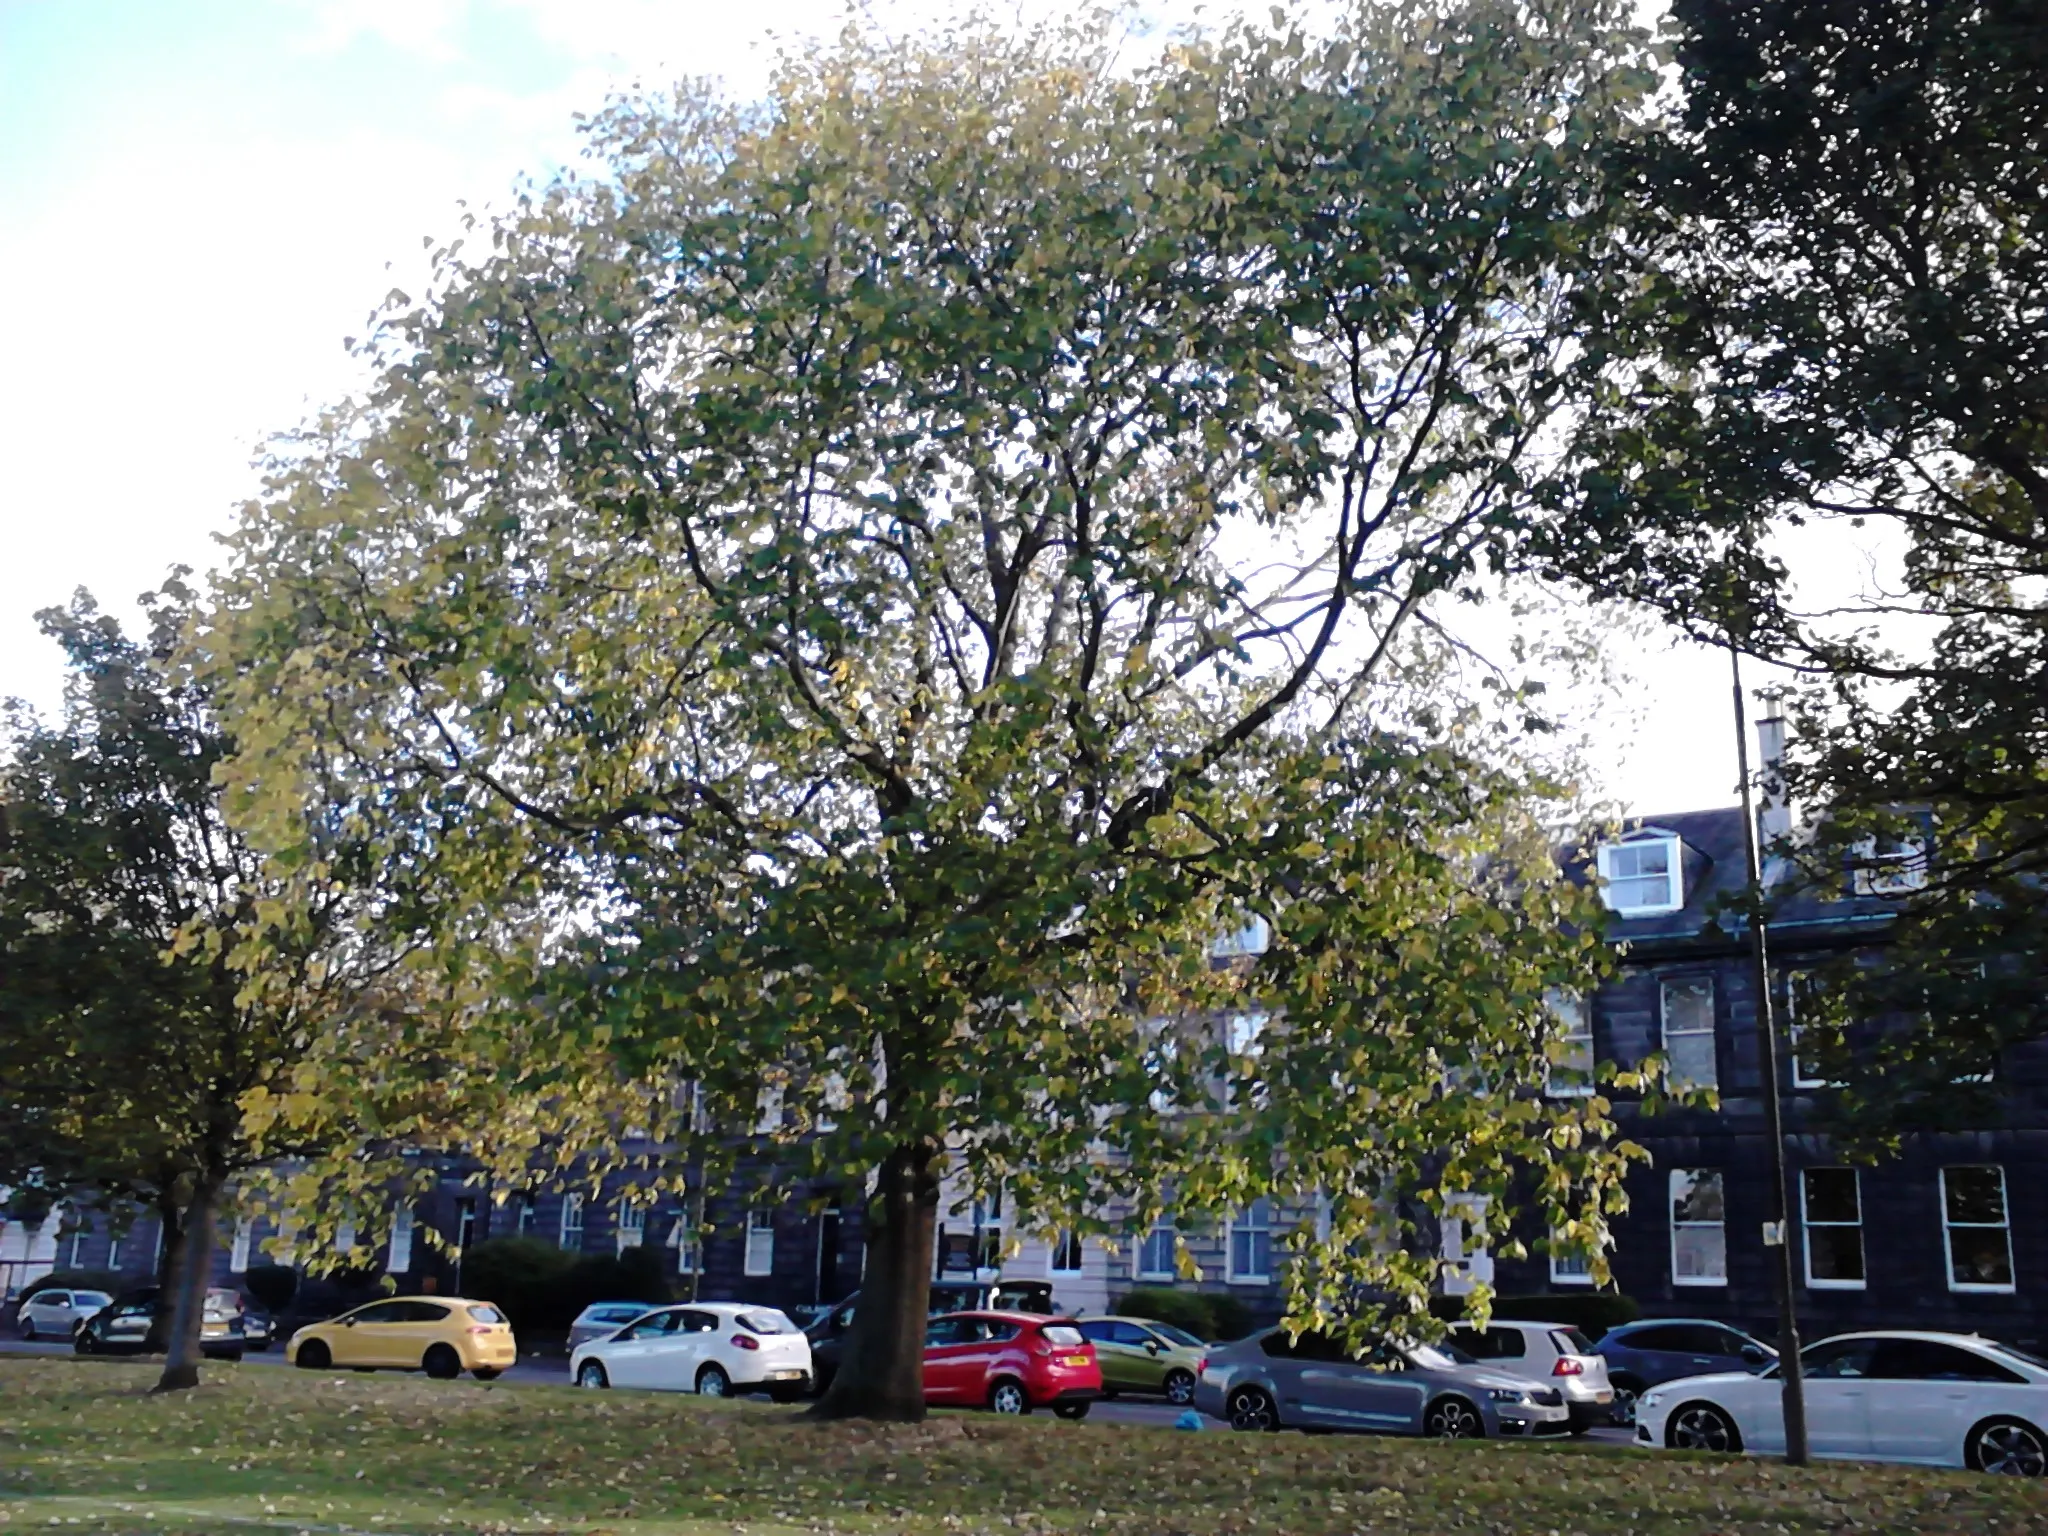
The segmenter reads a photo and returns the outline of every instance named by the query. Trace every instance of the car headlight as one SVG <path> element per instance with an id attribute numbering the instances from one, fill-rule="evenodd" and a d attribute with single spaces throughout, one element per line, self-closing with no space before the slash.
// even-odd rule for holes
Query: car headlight
<path id="1" fill-rule="evenodd" d="M 1638 1407 L 1643 1409 L 1652 1408 L 1660 1401 L 1660 1393 L 1653 1390 L 1641 1394 L 1638 1399 Z"/>
<path id="2" fill-rule="evenodd" d="M 1496 1403 L 1522 1403 L 1526 1401 L 1525 1394 L 1520 1389 L 1502 1388 L 1490 1388 L 1488 1392 L 1489 1399 Z"/>

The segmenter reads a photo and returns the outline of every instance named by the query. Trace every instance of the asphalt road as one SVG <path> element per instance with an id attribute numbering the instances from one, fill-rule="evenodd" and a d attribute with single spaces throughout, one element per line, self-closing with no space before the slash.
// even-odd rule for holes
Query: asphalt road
<path id="1" fill-rule="evenodd" d="M 1170 1428 L 1181 1412 L 1161 1402 L 1129 1399 L 1097 1403 L 1088 1421 Z M 506 1384 L 564 1385 L 568 1382 L 567 1360 L 542 1357 L 525 1357 L 499 1379 Z M 74 1353 L 68 1344 L 24 1341 L 17 1338 L 0 1338 L 0 1356 L 69 1356 Z M 1602 1427 L 1592 1431 L 1584 1438 L 1595 1443 L 1626 1445 L 1633 1441 L 1630 1430 Z M 258 1367 L 282 1367 L 282 1351 L 274 1347 L 268 1351 L 247 1353 L 243 1364 Z M 1204 1427 L 1214 1430 L 1223 1427 L 1209 1420 Z"/>

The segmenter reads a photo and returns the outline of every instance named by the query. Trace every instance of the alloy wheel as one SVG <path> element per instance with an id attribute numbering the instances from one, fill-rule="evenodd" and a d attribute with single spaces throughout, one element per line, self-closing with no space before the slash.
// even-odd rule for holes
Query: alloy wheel
<path id="1" fill-rule="evenodd" d="M 1633 1428 L 1636 1422 L 1638 1393 L 1634 1388 L 1616 1385 L 1614 1389 L 1610 1410 L 1610 1420 L 1616 1427 Z"/>
<path id="2" fill-rule="evenodd" d="M 587 1389 L 603 1389 L 609 1386 L 607 1375 L 601 1363 L 593 1360 L 585 1362 L 579 1370 L 577 1378 L 578 1385 Z"/>
<path id="3" fill-rule="evenodd" d="M 1979 1431 L 1975 1438 L 1975 1462 L 1982 1471 L 1998 1475 L 2034 1477 L 2048 1476 L 2048 1447 L 2039 1433 L 2021 1423 L 2006 1421 L 1990 1425 Z"/>
<path id="4" fill-rule="evenodd" d="M 1169 1402 L 1176 1406 L 1186 1406 L 1192 1403 L 1195 1391 L 1195 1381 L 1192 1375 L 1183 1371 L 1175 1371 L 1168 1374 L 1164 1383 L 1165 1394 Z"/>
<path id="5" fill-rule="evenodd" d="M 1477 1438 L 1483 1436 L 1483 1425 L 1473 1407 L 1459 1398 L 1447 1398 L 1431 1406 L 1426 1425 L 1426 1432 L 1436 1438 L 1450 1440 Z"/>
<path id="6" fill-rule="evenodd" d="M 1023 1388 L 1014 1382 L 1005 1381 L 998 1384 L 991 1393 L 991 1407 L 995 1413 L 1006 1415 L 1021 1415 L 1026 1411 L 1028 1404 Z"/>
<path id="7" fill-rule="evenodd" d="M 1262 1391 L 1246 1389 L 1232 1395 L 1229 1404 L 1229 1421 L 1233 1431 L 1260 1432 L 1274 1429 L 1278 1423 L 1273 1403 Z"/>
<path id="8" fill-rule="evenodd" d="M 1696 1404 L 1683 1409 L 1673 1418 L 1668 1434 L 1669 1446 L 1674 1449 L 1719 1452 L 1727 1452 L 1737 1448 L 1738 1444 L 1733 1425 L 1724 1413 L 1710 1405 Z"/>
<path id="9" fill-rule="evenodd" d="M 697 1384 L 698 1394 L 715 1397 L 725 1397 L 730 1395 L 731 1380 L 719 1366 L 708 1366 L 700 1373 Z"/>

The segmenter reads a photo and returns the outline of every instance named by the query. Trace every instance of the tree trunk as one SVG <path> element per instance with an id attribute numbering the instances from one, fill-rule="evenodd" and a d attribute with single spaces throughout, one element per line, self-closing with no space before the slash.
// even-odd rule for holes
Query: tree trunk
<path id="1" fill-rule="evenodd" d="M 196 1180 L 182 1223 L 183 1233 L 166 1362 L 154 1392 L 169 1392 L 197 1387 L 200 1378 L 201 1342 L 205 1300 L 210 1283 L 219 1187 L 207 1179 Z"/>
<path id="2" fill-rule="evenodd" d="M 809 1412 L 821 1419 L 861 1418 L 915 1423 L 925 1418 L 922 1365 L 935 1252 L 935 1232 L 939 1193 L 939 1149 L 929 1146 L 905 1146 L 890 1153 L 878 1171 L 877 1187 L 866 1209 L 867 1263 L 841 1365 L 828 1391 Z"/>
<path id="3" fill-rule="evenodd" d="M 166 1353 L 170 1347 L 171 1327 L 183 1241 L 182 1215 L 177 1179 L 171 1179 L 161 1185 L 156 1198 L 156 1211 L 161 1237 L 155 1275 L 158 1293 L 145 1343 L 147 1353 Z"/>

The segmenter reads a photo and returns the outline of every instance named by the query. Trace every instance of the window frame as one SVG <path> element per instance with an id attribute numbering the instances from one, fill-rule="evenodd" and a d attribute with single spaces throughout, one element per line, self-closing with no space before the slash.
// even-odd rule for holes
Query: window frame
<path id="1" fill-rule="evenodd" d="M 1815 1090 L 1832 1088 L 1840 1085 L 1820 1077 L 1807 1075 L 1802 1068 L 1799 1046 L 1801 1027 L 1799 1022 L 1801 986 L 1811 979 L 1812 972 L 1804 970 L 1788 970 L 1784 975 L 1784 999 L 1790 1080 L 1791 1087 L 1796 1090 Z"/>
<path id="2" fill-rule="evenodd" d="M 1146 1232 L 1140 1235 L 1134 1257 L 1133 1278 L 1139 1281 L 1171 1281 L 1178 1278 L 1177 1257 L 1179 1237 L 1177 1223 L 1171 1216 L 1162 1215 Z M 1155 1239 L 1163 1232 L 1167 1238 L 1167 1268 L 1147 1267 L 1148 1250 Z"/>
<path id="3" fill-rule="evenodd" d="M 1861 1196 L 1860 1169 L 1852 1166 L 1822 1164 L 1799 1168 L 1802 1266 L 1805 1286 L 1814 1290 L 1859 1291 L 1868 1289 L 1868 1261 Z M 1857 1236 L 1858 1267 L 1863 1273 L 1857 1279 L 1817 1278 L 1814 1273 L 1812 1233 L 1816 1226 L 1832 1230 L 1853 1227 Z M 1850 1176 L 1856 1204 L 1856 1219 L 1853 1223 L 1837 1221 L 1815 1221 L 1811 1214 L 1811 1176 L 1816 1174 L 1847 1172 Z"/>
<path id="4" fill-rule="evenodd" d="M 1591 1255 L 1581 1252 L 1560 1252 L 1561 1248 L 1570 1248 L 1561 1233 L 1552 1232 L 1548 1257 L 1549 1280 L 1552 1285 L 1592 1286 L 1594 1281 L 1591 1269 Z M 1561 1267 L 1565 1262 L 1584 1266 L 1576 1270 L 1568 1270 Z"/>
<path id="5" fill-rule="evenodd" d="M 566 1251 L 581 1252 L 585 1228 L 585 1198 L 581 1193 L 564 1193 L 558 1214 L 557 1233 L 557 1246 Z"/>
<path id="6" fill-rule="evenodd" d="M 1683 852 L 1683 840 L 1678 834 L 1654 828 L 1643 828 L 1626 836 L 1600 844 L 1596 850 L 1596 867 L 1599 880 L 1599 896 L 1608 910 L 1623 920 L 1669 914 L 1682 910 L 1685 904 Z M 1666 898 L 1663 902 L 1623 906 L 1613 896 L 1616 878 L 1640 882 L 1650 877 L 1638 874 L 1616 877 L 1613 873 L 1614 855 L 1622 850 L 1652 845 L 1660 844 L 1666 853 Z"/>
<path id="7" fill-rule="evenodd" d="M 1658 976 L 1658 1008 L 1659 1048 L 1667 1063 L 1667 1081 L 1674 1090 L 1689 1091 L 1707 1090 L 1719 1093 L 1719 1062 L 1718 991 L 1713 974 L 1705 972 L 1685 972 Z M 1689 1038 L 1706 1037 L 1711 1048 L 1712 1080 L 1707 1082 L 1677 1078 L 1673 1071 L 1675 1064 L 1671 1044 L 1674 1032 L 1671 1027 L 1670 995 L 1675 989 L 1705 988 L 1707 1028 L 1676 1031 L 1679 1036 Z"/>
<path id="8" fill-rule="evenodd" d="M 1944 1265 L 1948 1291 L 1958 1294 L 2016 1294 L 2017 1268 L 2013 1247 L 2009 1188 L 2002 1163 L 1963 1163 L 1943 1166 L 1939 1169 L 1938 1190 L 1942 1231 Z M 1950 1169 L 1992 1169 L 1998 1174 L 2000 1203 L 2003 1220 L 1999 1223 L 1956 1223 L 1951 1220 L 1948 1196 Z M 1958 1229 L 1965 1231 L 2003 1231 L 2008 1279 L 2005 1283 L 1958 1282 L 1955 1277 L 1955 1264 L 1951 1233 Z"/>
<path id="9" fill-rule="evenodd" d="M 621 1257 L 628 1249 L 642 1247 L 645 1241 L 648 1211 L 645 1205 L 622 1200 L 618 1204 L 614 1229 L 616 1250 Z"/>
<path id="10" fill-rule="evenodd" d="M 1545 995 L 1545 1006 L 1550 1015 L 1570 1026 L 1550 1043 L 1565 1045 L 1580 1041 L 1584 1043 L 1584 1068 L 1570 1067 L 1570 1071 L 1583 1074 L 1583 1082 L 1575 1086 L 1560 1084 L 1557 1075 L 1562 1065 L 1546 1052 L 1544 1094 L 1552 1099 L 1592 1097 L 1597 1090 L 1597 1055 L 1590 999 L 1581 993 L 1552 988 Z"/>
<path id="11" fill-rule="evenodd" d="M 765 1278 L 773 1275 L 775 1251 L 775 1208 L 771 1206 L 753 1206 L 748 1208 L 743 1233 L 743 1274 L 748 1278 Z M 759 1244 L 760 1252 L 757 1258 L 757 1239 L 766 1239 Z"/>
<path id="12" fill-rule="evenodd" d="M 410 1273 L 412 1266 L 416 1219 L 413 1209 L 408 1205 L 400 1205 L 394 1211 L 387 1243 L 387 1271 L 394 1274 Z"/>
<path id="13" fill-rule="evenodd" d="M 1273 1226 L 1271 1201 L 1264 1196 L 1233 1212 L 1227 1225 L 1225 1250 L 1226 1282 L 1232 1284 L 1269 1284 L 1273 1279 Z M 1241 1270 L 1238 1266 L 1238 1235 L 1241 1231 L 1253 1240 L 1248 1248 L 1257 1249 L 1257 1238 L 1263 1234 L 1264 1265 L 1261 1271 Z"/>
<path id="14" fill-rule="evenodd" d="M 1667 1170 L 1666 1212 L 1669 1235 L 1671 1283 L 1674 1287 L 1726 1289 L 1729 1284 L 1728 1274 L 1726 1184 L 1725 1170 L 1717 1167 L 1674 1168 Z M 1681 1275 L 1679 1261 L 1679 1234 L 1682 1229 L 1700 1229 L 1717 1228 L 1721 1235 L 1720 1254 L 1720 1272 L 1718 1276 Z M 1678 1215 L 1677 1181 L 1682 1177 L 1691 1177 L 1695 1188 L 1703 1175 L 1714 1175 L 1721 1193 L 1722 1215 L 1718 1221 L 1681 1221 Z"/>
<path id="15" fill-rule="evenodd" d="M 236 1218 L 231 1239 L 229 1259 L 229 1274 L 246 1274 L 251 1253 L 254 1225 L 252 1217 L 243 1215 Z"/>
<path id="16" fill-rule="evenodd" d="M 1071 1228 L 1056 1229 L 1048 1251 L 1047 1272 L 1049 1278 L 1078 1277 L 1083 1274 L 1085 1266 L 1085 1247 L 1080 1232 Z M 1069 1265 L 1060 1262 L 1071 1255 L 1073 1262 Z"/>

